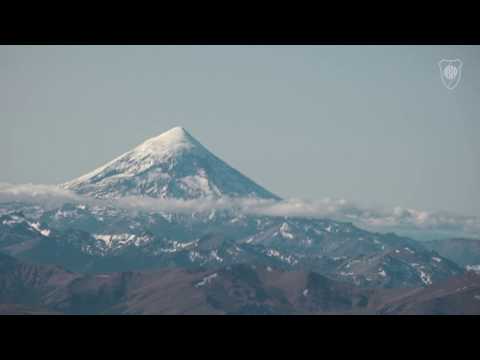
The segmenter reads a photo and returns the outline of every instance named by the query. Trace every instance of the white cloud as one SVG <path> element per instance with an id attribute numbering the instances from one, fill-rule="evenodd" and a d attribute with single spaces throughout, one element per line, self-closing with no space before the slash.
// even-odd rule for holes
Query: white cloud
<path id="1" fill-rule="evenodd" d="M 116 200 L 101 200 L 79 196 L 71 191 L 50 185 L 38 185 L 30 184 L 16 185 L 0 183 L 0 203 L 13 202 L 21 202 L 40 205 L 50 208 L 58 207 L 65 203 L 80 203 L 90 205 L 110 206 L 133 210 L 189 213 L 194 212 L 202 212 L 214 210 L 232 209 L 246 214 L 272 216 L 327 218 L 351 222 L 362 228 L 374 231 L 394 231 L 400 233 L 410 234 L 414 232 L 426 233 L 444 233 L 453 236 L 465 236 L 480 237 L 480 219 L 472 216 L 465 216 L 443 212 L 429 212 L 413 209 L 408 209 L 397 207 L 390 209 L 370 208 L 359 206 L 343 199 L 326 199 L 315 201 L 296 199 L 289 199 L 280 201 L 243 198 L 207 198 L 192 200 L 166 199 L 158 199 L 143 197 L 127 197 Z"/>
<path id="2" fill-rule="evenodd" d="M 82 198 L 71 192 L 52 185 L 46 185 L 26 184 L 16 185 L 5 183 L 0 183 L 0 203 L 15 202 L 22 202 L 29 203 L 52 206 L 60 205 L 66 202 L 71 202 L 80 201 Z"/>

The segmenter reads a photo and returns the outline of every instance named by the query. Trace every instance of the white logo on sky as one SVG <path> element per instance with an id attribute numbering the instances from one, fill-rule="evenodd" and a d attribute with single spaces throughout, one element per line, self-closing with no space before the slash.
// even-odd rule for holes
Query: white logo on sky
<path id="1" fill-rule="evenodd" d="M 440 76 L 443 83 L 447 89 L 452 90 L 459 84 L 461 77 L 461 73 L 463 62 L 459 59 L 451 60 L 443 59 L 438 63 L 440 71 Z"/>

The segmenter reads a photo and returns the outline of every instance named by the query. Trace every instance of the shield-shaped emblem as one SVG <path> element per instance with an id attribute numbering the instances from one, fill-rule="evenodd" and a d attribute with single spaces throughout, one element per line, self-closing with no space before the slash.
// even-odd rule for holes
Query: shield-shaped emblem
<path id="1" fill-rule="evenodd" d="M 443 83 L 447 89 L 452 90 L 457 86 L 460 81 L 461 77 L 462 66 L 463 64 L 460 59 L 451 60 L 443 59 L 438 63 L 440 71 L 440 76 Z"/>

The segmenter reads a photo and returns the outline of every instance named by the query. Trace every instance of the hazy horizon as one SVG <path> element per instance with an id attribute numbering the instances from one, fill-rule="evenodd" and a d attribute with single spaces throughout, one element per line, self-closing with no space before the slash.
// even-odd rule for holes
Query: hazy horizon
<path id="1" fill-rule="evenodd" d="M 285 198 L 296 197 L 310 199 L 341 198 L 370 205 L 399 206 L 435 211 L 444 210 L 480 217 L 480 143 L 477 139 L 480 132 L 480 47 L 476 46 L 0 46 L 0 81 L 2 120 L 0 124 L 0 182 L 48 184 L 62 183 L 91 171 L 143 142 L 175 126 L 182 126 L 213 153 L 267 189 Z M 457 88 L 448 91 L 442 84 L 437 63 L 443 58 L 463 60 L 462 78 Z"/>

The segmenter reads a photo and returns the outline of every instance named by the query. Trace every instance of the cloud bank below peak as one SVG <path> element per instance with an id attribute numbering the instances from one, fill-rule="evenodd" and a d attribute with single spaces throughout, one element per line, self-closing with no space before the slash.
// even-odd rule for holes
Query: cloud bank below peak
<path id="1" fill-rule="evenodd" d="M 0 183 L 0 209 L 3 204 L 13 202 L 38 205 L 48 208 L 54 208 L 66 203 L 79 203 L 94 206 L 110 206 L 135 211 L 184 213 L 201 212 L 206 212 L 214 210 L 233 210 L 248 215 L 291 217 L 328 218 L 335 220 L 351 222 L 361 228 L 372 231 L 385 232 L 392 232 L 421 239 L 431 239 L 445 237 L 458 237 L 462 236 L 480 238 L 480 218 L 455 214 L 447 212 L 429 212 L 420 210 L 397 207 L 392 209 L 364 207 L 343 199 L 329 199 L 315 200 L 291 199 L 279 200 L 248 198 L 205 198 L 188 200 L 174 199 L 160 199 L 132 196 L 114 200 L 102 200 L 78 195 L 71 191 L 52 185 L 23 184 L 19 185 Z"/>

